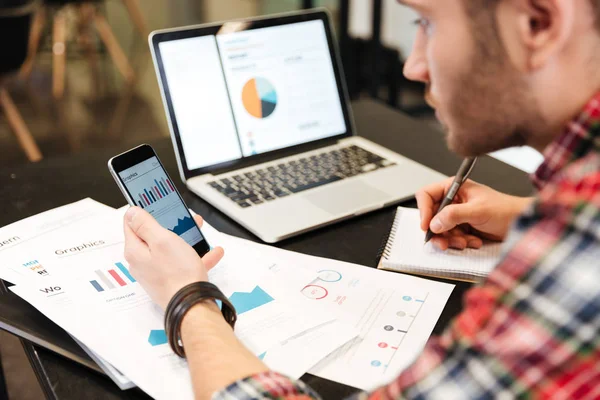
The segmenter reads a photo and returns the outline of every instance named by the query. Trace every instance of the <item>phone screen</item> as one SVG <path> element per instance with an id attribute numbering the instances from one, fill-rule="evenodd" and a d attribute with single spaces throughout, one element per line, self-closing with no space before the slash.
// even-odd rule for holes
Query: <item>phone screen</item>
<path id="1" fill-rule="evenodd" d="M 119 177 L 132 198 L 138 206 L 146 210 L 164 227 L 177 234 L 193 247 L 204 239 L 204 238 L 173 184 L 167 175 L 157 157 L 153 156 L 118 173 Z"/>

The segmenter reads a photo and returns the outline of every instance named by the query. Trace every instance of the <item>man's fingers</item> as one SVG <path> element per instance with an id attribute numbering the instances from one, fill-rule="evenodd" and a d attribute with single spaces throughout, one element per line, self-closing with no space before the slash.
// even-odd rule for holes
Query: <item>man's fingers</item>
<path id="1" fill-rule="evenodd" d="M 468 234 L 464 236 L 467 241 L 467 246 L 468 248 L 479 249 L 483 246 L 483 240 L 480 238 L 476 236 Z"/>
<path id="2" fill-rule="evenodd" d="M 216 266 L 224 256 L 224 249 L 220 247 L 216 247 L 206 254 L 202 259 L 205 266 L 207 270 L 209 270 Z"/>
<path id="3" fill-rule="evenodd" d="M 462 236 L 453 236 L 449 238 L 449 246 L 454 249 L 463 250 L 467 247 L 467 240 Z"/>
<path id="4" fill-rule="evenodd" d="M 448 238 L 441 236 L 435 236 L 431 239 L 431 243 L 436 247 L 440 249 L 446 251 L 449 247 L 449 242 Z"/>
<path id="5" fill-rule="evenodd" d="M 125 213 L 125 220 L 133 232 L 142 240 L 147 243 L 150 243 L 159 239 L 169 231 L 164 228 L 146 211 L 138 207 L 132 207 Z"/>
<path id="6" fill-rule="evenodd" d="M 420 214 L 421 229 L 424 231 L 427 231 L 432 217 L 433 217 L 433 211 L 434 203 L 430 195 L 426 191 L 422 190 L 422 191 L 417 192 L 416 196 L 417 204 Z"/>
<path id="7" fill-rule="evenodd" d="M 193 217 L 195 222 L 199 228 L 202 228 L 204 220 L 203 219 L 200 215 L 194 215 Z"/>
<path id="8" fill-rule="evenodd" d="M 469 224 L 472 217 L 472 205 L 466 204 L 452 204 L 446 207 L 431 220 L 430 227 L 433 233 L 441 233 L 449 231 L 462 224 Z"/>
<path id="9" fill-rule="evenodd" d="M 416 193 L 417 204 L 421 215 L 421 228 L 424 232 L 428 230 L 432 218 L 442 200 L 453 181 L 453 178 L 449 178 L 439 183 L 433 184 L 426 187 Z"/>
<path id="10" fill-rule="evenodd" d="M 146 243 L 141 240 L 133 231 L 126 220 L 124 226 L 124 239 L 125 237 L 124 255 L 127 262 L 131 264 L 136 262 L 148 256 L 149 251 Z"/>

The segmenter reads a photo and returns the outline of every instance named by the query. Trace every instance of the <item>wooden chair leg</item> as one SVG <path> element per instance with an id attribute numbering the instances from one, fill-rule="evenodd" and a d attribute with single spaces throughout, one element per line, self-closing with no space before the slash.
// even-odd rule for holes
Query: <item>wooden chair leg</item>
<path id="1" fill-rule="evenodd" d="M 123 0 L 131 19 L 139 33 L 141 34 L 144 41 L 149 37 L 149 31 L 146 22 L 140 7 L 139 0 Z"/>
<path id="2" fill-rule="evenodd" d="M 120 73 L 123 75 L 127 83 L 132 83 L 135 79 L 135 73 L 122 49 L 119 44 L 107 21 L 104 16 L 98 13 L 95 13 L 94 20 L 96 28 L 101 39 L 105 45 L 112 59 Z"/>
<path id="3" fill-rule="evenodd" d="M 21 116 L 5 88 L 0 88 L 0 103 L 6 114 L 9 126 L 11 127 L 27 157 L 32 162 L 36 162 L 42 160 L 42 154 Z"/>
<path id="4" fill-rule="evenodd" d="M 84 4 L 80 6 L 79 13 L 79 40 L 85 52 L 91 72 L 92 78 L 92 85 L 93 95 L 96 96 L 100 93 L 100 75 L 98 55 L 94 46 L 91 31 L 91 26 L 94 14 L 94 6 L 90 4 Z"/>
<path id="5" fill-rule="evenodd" d="M 35 15 L 32 23 L 29 40 L 27 57 L 23 65 L 20 70 L 19 75 L 20 79 L 28 79 L 32 71 L 36 59 L 39 46 L 46 18 L 46 10 L 42 7 Z"/>
<path id="6" fill-rule="evenodd" d="M 130 84 L 125 87 L 120 96 L 113 113 L 107 132 L 107 137 L 112 138 L 118 138 L 125 124 L 133 97 L 134 96 L 135 86 L 134 84 Z"/>
<path id="7" fill-rule="evenodd" d="M 53 36 L 53 44 L 52 48 L 53 54 L 53 87 L 52 91 L 55 99 L 60 99 L 63 97 L 65 88 L 66 60 L 66 22 L 65 9 L 61 9 L 54 17 Z"/>

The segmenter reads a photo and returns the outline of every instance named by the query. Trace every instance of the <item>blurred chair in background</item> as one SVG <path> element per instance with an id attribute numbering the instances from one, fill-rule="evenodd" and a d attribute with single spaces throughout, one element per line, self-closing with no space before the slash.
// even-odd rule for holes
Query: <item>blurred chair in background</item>
<path id="1" fill-rule="evenodd" d="M 53 73 L 52 94 L 57 99 L 63 98 L 65 86 L 68 16 L 72 14 L 76 15 L 78 32 L 76 36 L 79 43 L 85 51 L 94 75 L 97 68 L 97 52 L 93 42 L 92 28 L 94 28 L 109 54 L 118 71 L 123 77 L 126 83 L 132 85 L 136 78 L 134 70 L 114 34 L 104 15 L 100 12 L 99 6 L 104 0 L 44 0 L 45 5 L 35 16 L 32 29 L 32 33 L 29 43 L 29 55 L 21 74 L 22 78 L 27 78 L 30 74 L 35 61 L 47 15 L 52 15 L 53 23 L 52 31 Z M 139 5 L 139 0 L 122 0 L 136 29 L 145 41 L 149 31 Z"/>
<path id="2" fill-rule="evenodd" d="M 37 0 L 0 0 L 0 37 L 5 38 L 0 46 L 1 55 L 0 60 L 0 106 L 3 110 L 11 129 L 14 133 L 21 147 L 30 161 L 34 162 L 42 159 L 42 155 L 34 139 L 10 96 L 6 87 L 10 74 L 16 73 L 23 64 L 27 56 L 28 44 L 32 17 L 39 5 Z"/>

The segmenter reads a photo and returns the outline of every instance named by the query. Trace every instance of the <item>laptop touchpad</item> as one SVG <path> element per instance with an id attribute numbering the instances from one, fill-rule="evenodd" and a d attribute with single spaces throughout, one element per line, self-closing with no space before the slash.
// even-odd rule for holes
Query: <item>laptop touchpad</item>
<path id="1" fill-rule="evenodd" d="M 339 183 L 305 194 L 304 198 L 308 200 L 313 204 L 327 212 L 334 215 L 345 214 L 358 211 L 367 206 L 375 205 L 379 203 L 384 204 L 391 196 L 367 184 L 357 180 L 352 181 Z"/>

